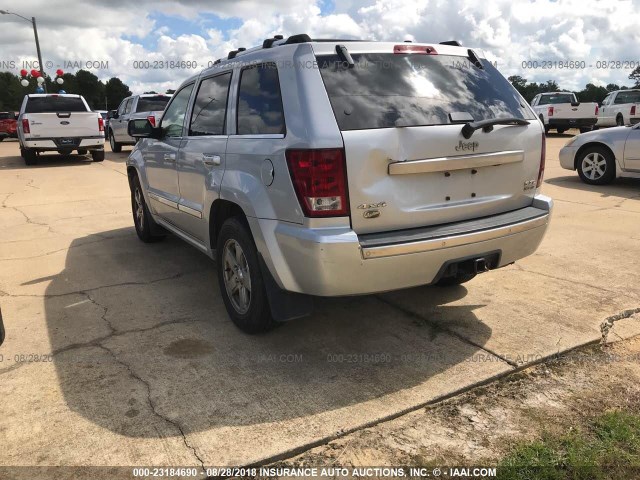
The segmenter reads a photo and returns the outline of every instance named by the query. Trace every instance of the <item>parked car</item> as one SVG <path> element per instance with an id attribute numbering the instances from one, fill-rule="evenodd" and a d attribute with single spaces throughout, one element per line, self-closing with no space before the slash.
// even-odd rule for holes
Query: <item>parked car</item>
<path id="1" fill-rule="evenodd" d="M 95 112 L 100 114 L 103 119 L 105 131 L 104 136 L 105 134 L 105 138 L 107 138 L 108 126 L 109 120 L 108 113 L 110 113 L 106 110 L 95 110 Z"/>
<path id="2" fill-rule="evenodd" d="M 0 112 L 0 142 L 7 138 L 17 138 L 17 115 L 13 112 Z"/>
<path id="3" fill-rule="evenodd" d="M 478 273 L 508 265 L 534 252 L 545 235 L 552 207 L 551 199 L 540 194 L 545 158 L 545 134 L 534 112 L 481 52 L 449 44 L 384 43 L 347 41 L 313 41 L 305 34 L 284 39 L 268 38 L 261 47 L 231 52 L 228 57 L 180 85 L 156 127 L 144 119 L 130 121 L 129 134 L 140 140 L 127 160 L 135 229 L 142 242 L 156 241 L 169 230 L 217 261 L 220 292 L 231 319 L 246 332 L 266 331 L 278 322 L 310 314 L 313 296 L 361 295 L 428 284 L 453 285 L 471 280 Z"/>
<path id="4" fill-rule="evenodd" d="M 531 103 L 532 107 L 544 125 L 547 133 L 552 129 L 556 129 L 560 135 L 570 128 L 579 128 L 581 133 L 592 130 L 598 119 L 599 107 L 597 103 L 580 103 L 572 92 L 549 92 L 539 94 L 535 96 Z"/>
<path id="5" fill-rule="evenodd" d="M 48 151 L 56 151 L 61 154 L 68 155 L 74 151 L 83 156 L 90 151 L 93 161 L 104 161 L 104 122 L 100 114 L 92 111 L 82 96 L 73 94 L 29 94 L 24 97 L 18 120 L 18 136 L 20 143 L 21 154 L 27 165 L 33 165 L 37 163 L 38 155 Z"/>
<path id="6" fill-rule="evenodd" d="M 110 146 L 113 152 L 120 152 L 123 145 L 134 145 L 136 140 L 127 134 L 127 130 L 129 121 L 133 119 L 143 119 L 150 118 L 154 124 L 160 117 L 165 107 L 171 98 L 171 94 L 142 94 L 125 98 L 121 103 L 117 110 L 113 111 L 109 122 L 108 137 L 110 142 Z"/>
<path id="7" fill-rule="evenodd" d="M 601 103 L 598 119 L 597 126 L 602 127 L 632 125 L 640 122 L 640 89 L 635 89 L 631 90 L 621 90 L 609 93 Z"/>
<path id="8" fill-rule="evenodd" d="M 577 170 L 581 180 L 587 184 L 598 185 L 606 184 L 621 176 L 628 176 L 640 178 L 640 123 L 633 126 L 626 126 L 594 131 L 573 137 L 560 151 L 559 157 L 561 166 L 569 170 Z"/>

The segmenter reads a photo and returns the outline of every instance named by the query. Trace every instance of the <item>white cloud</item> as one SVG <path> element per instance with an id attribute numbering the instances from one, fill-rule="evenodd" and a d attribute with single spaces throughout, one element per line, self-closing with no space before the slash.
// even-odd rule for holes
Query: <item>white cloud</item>
<path id="1" fill-rule="evenodd" d="M 22 15 L 37 15 L 44 60 L 52 60 L 56 65 L 65 60 L 96 60 L 109 62 L 109 68 L 93 71 L 102 79 L 117 75 L 135 91 L 156 90 L 172 88 L 198 70 L 180 69 L 133 69 L 133 62 L 140 60 L 194 60 L 203 65 L 239 46 L 250 47 L 275 34 L 309 33 L 313 37 L 350 37 L 401 41 L 407 38 L 429 42 L 456 39 L 467 45 L 484 50 L 497 60 L 499 69 L 506 75 L 518 74 L 532 81 L 553 79 L 566 88 L 580 89 L 588 82 L 603 84 L 611 82 L 631 84 L 627 77 L 629 70 L 595 69 L 596 62 L 606 60 L 640 60 L 640 0 L 603 1 L 555 0 L 347 0 L 337 1 L 333 12 L 322 15 L 318 0 L 241 0 L 197 1 L 138 0 L 134 8 L 125 0 L 73 2 L 62 0 L 24 0 L 14 9 Z M 8 69 L 6 61 L 35 58 L 32 33 L 28 23 L 11 16 L 0 16 L 1 67 Z M 524 60 L 585 60 L 585 70 L 548 69 L 522 70 Z M 163 18 L 174 16 L 192 23 L 194 32 L 175 31 L 156 18 L 159 12 Z M 225 23 L 212 21 L 211 14 L 223 19 L 235 18 L 239 26 L 226 30 L 219 26 Z"/>

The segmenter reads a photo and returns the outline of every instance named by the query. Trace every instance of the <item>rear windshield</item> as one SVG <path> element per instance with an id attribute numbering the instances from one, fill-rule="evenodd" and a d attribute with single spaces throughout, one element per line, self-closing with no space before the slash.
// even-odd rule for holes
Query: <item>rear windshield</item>
<path id="1" fill-rule="evenodd" d="M 45 113 L 68 112 L 84 112 L 89 111 L 80 97 L 47 96 L 48 97 L 30 97 L 27 101 L 25 109 L 25 113 Z"/>
<path id="2" fill-rule="evenodd" d="M 559 104 L 572 103 L 576 100 L 572 94 L 559 94 L 557 95 L 541 95 L 538 105 Z"/>
<path id="3" fill-rule="evenodd" d="M 143 97 L 139 98 L 137 103 L 136 112 L 163 111 L 165 108 L 171 97 L 167 96 L 158 96 L 156 97 Z"/>
<path id="4" fill-rule="evenodd" d="M 6 112 L 0 112 L 0 120 L 13 119 L 14 117 L 14 115 Z"/>
<path id="5" fill-rule="evenodd" d="M 511 117 L 523 119 L 535 119 L 534 115 L 513 87 L 488 61 L 481 59 L 484 69 L 479 69 L 464 57 L 440 55 L 405 55 L 386 53 L 351 54 L 355 64 L 351 69 L 335 55 L 317 56 L 318 63 L 340 130 L 350 130 L 446 124 L 452 123 L 450 113 L 457 119 L 470 116 L 475 120 Z"/>

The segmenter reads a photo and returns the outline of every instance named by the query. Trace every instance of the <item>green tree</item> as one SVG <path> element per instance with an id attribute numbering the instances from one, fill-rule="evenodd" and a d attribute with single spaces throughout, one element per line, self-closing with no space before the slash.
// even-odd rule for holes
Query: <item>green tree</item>
<path id="1" fill-rule="evenodd" d="M 606 87 L 598 86 L 590 83 L 585 86 L 584 89 L 576 93 L 577 99 L 581 102 L 592 102 L 601 103 L 609 92 Z"/>
<path id="2" fill-rule="evenodd" d="M 105 85 L 105 94 L 107 101 L 107 110 L 111 110 L 116 109 L 124 98 L 130 96 L 132 93 L 127 85 L 122 82 L 119 78 L 113 77 L 108 80 Z"/>
<path id="3" fill-rule="evenodd" d="M 105 103 L 105 85 L 99 80 L 97 76 L 90 72 L 85 70 L 78 70 L 75 75 L 75 79 L 77 83 L 77 91 L 74 92 L 66 89 L 67 93 L 77 93 L 83 96 L 92 109 L 102 109 Z"/>
<path id="4" fill-rule="evenodd" d="M 629 76 L 628 78 L 632 80 L 634 80 L 635 83 L 634 88 L 640 88 L 640 66 L 639 64 L 632 72 Z"/>

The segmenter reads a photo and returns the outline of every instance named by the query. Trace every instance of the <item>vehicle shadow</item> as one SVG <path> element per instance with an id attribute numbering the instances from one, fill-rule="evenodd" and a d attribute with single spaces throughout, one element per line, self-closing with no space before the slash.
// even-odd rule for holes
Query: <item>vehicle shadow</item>
<path id="1" fill-rule="evenodd" d="M 469 360 L 479 349 L 445 333 L 441 319 L 474 325 L 474 344 L 483 346 L 491 335 L 491 328 L 479 321 L 473 311 L 482 305 L 447 306 L 467 294 L 464 287 L 414 289 L 411 294 L 427 305 L 439 323 L 401 311 L 376 296 L 318 299 L 313 316 L 288 323 L 264 335 L 252 336 L 240 332 L 227 317 L 216 280 L 215 265 L 202 254 L 171 235 L 157 244 L 143 244 L 133 235 L 133 229 L 120 229 L 76 239 L 69 247 L 64 270 L 47 285 L 45 303 L 47 325 L 59 383 L 68 407 L 92 422 L 120 434 L 133 437 L 157 437 L 169 434 L 149 424 L 149 415 L 139 415 L 153 404 L 154 412 L 161 412 L 181 425 L 185 434 L 223 426 L 243 426 L 299 418 L 336 410 L 415 387 Z M 368 413 L 373 421 L 379 414 L 374 410 Z M 421 398 L 408 397 L 407 401 L 419 403 Z"/>
<path id="2" fill-rule="evenodd" d="M 570 188 L 581 191 L 599 193 L 602 198 L 611 197 L 615 197 L 640 200 L 640 179 L 636 178 L 621 177 L 616 179 L 611 183 L 607 185 L 589 185 L 581 181 L 577 173 L 564 176 L 545 179 L 545 182 L 556 186 Z"/>
<path id="3" fill-rule="evenodd" d="M 5 170 L 14 170 L 29 169 L 46 168 L 72 166 L 82 166 L 91 165 L 93 162 L 90 155 L 79 155 L 75 154 L 69 155 L 51 154 L 47 153 L 38 156 L 38 161 L 36 165 L 26 165 L 20 155 L 0 157 L 0 169 Z"/>
<path id="4" fill-rule="evenodd" d="M 577 129 L 576 132 L 572 131 L 568 133 L 562 133 L 562 134 L 551 132 L 546 133 L 546 137 L 549 138 L 571 138 L 579 134 L 580 133 Z"/>

